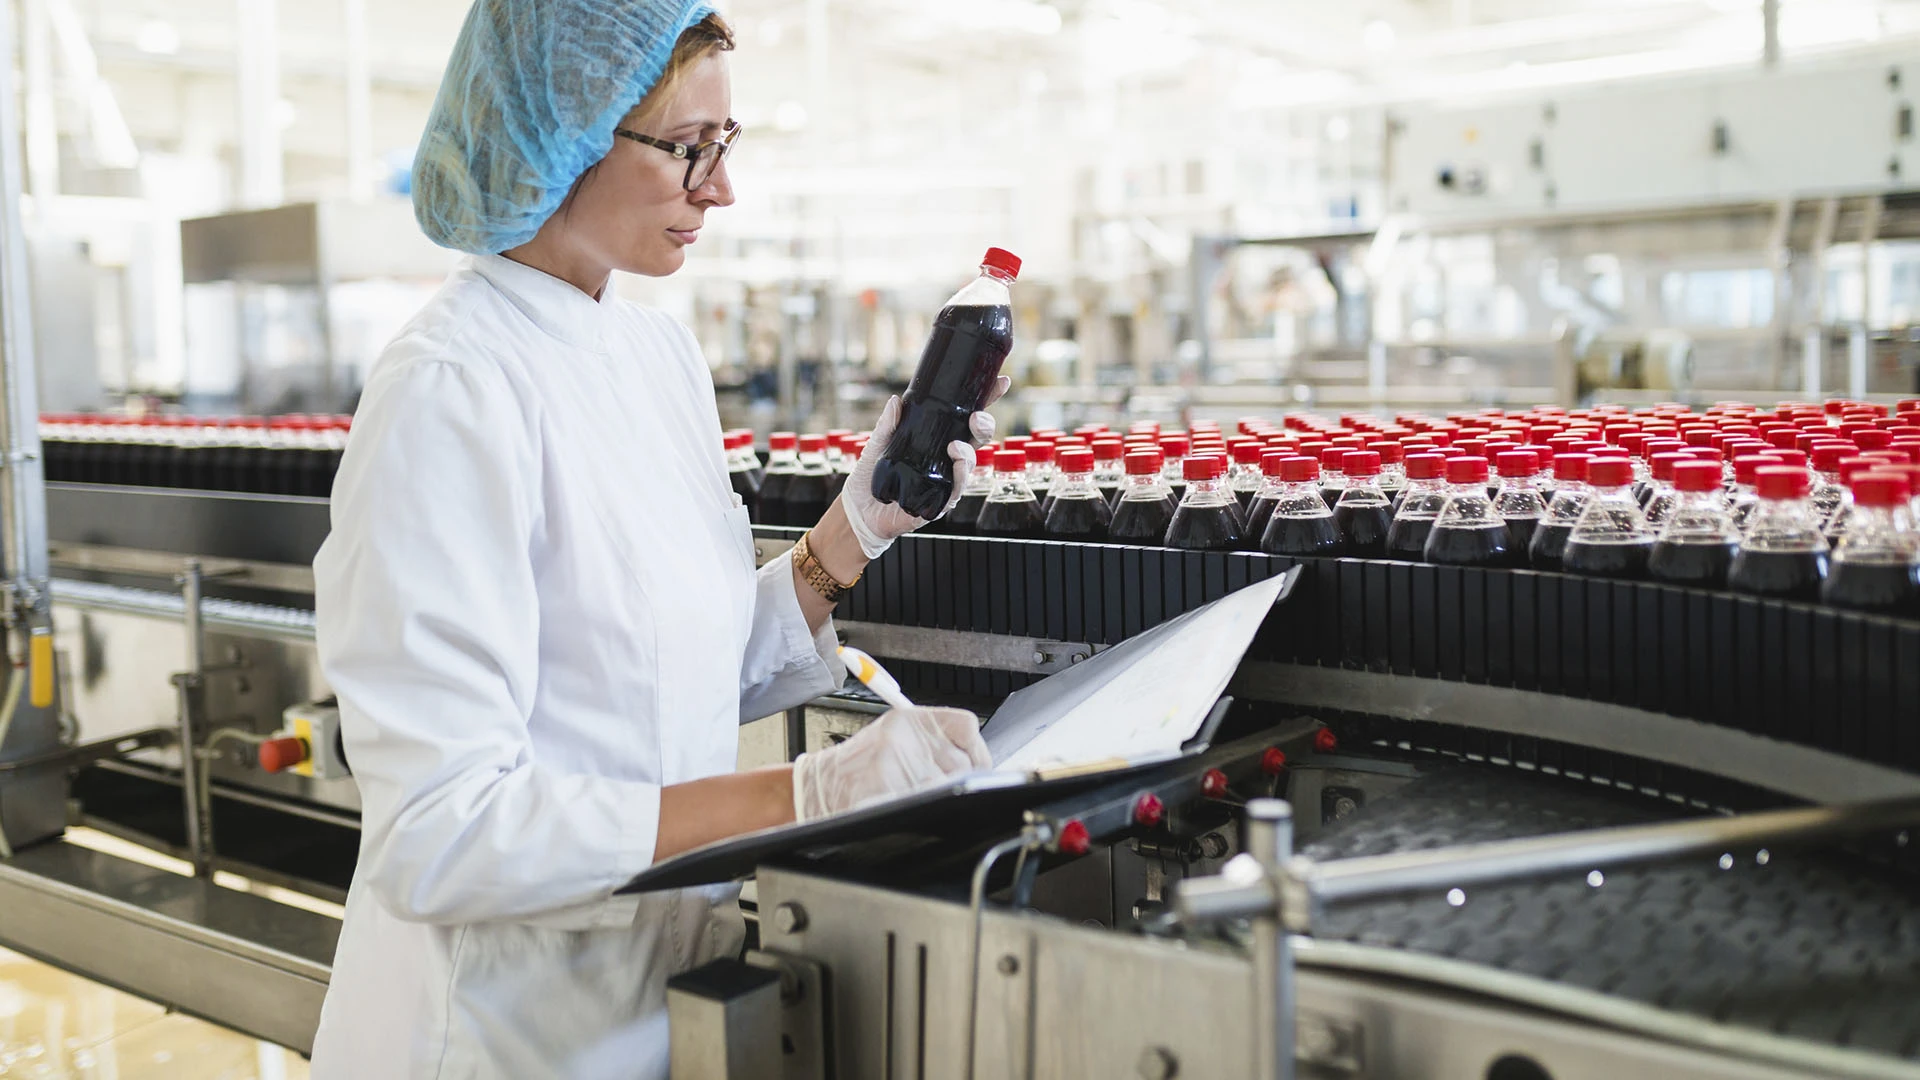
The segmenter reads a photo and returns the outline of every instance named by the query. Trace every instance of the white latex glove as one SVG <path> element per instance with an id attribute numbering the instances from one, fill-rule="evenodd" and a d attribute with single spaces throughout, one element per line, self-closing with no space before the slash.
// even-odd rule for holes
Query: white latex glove
<path id="1" fill-rule="evenodd" d="M 872 479 L 876 464 L 885 453 L 897 424 L 901 407 L 899 396 L 890 397 L 873 429 L 866 448 L 842 490 L 841 499 L 848 520 L 868 560 L 880 557 L 898 537 L 922 527 L 928 522 L 909 513 L 897 505 L 877 501 L 872 494 Z M 996 421 L 986 410 L 1010 388 L 1010 377 L 1000 376 L 982 408 L 972 414 L 969 424 L 972 443 L 953 441 L 947 448 L 953 463 L 953 492 L 940 517 L 951 511 L 965 490 L 967 479 L 976 462 L 975 449 L 993 440 Z"/>
<path id="2" fill-rule="evenodd" d="M 976 715 L 958 708 L 893 708 L 874 722 L 836 746 L 802 755 L 794 764 L 793 783 L 796 820 L 807 821 L 853 808 L 874 799 L 911 792 L 934 784 L 951 775 L 992 767 L 991 755 L 979 733 Z"/>

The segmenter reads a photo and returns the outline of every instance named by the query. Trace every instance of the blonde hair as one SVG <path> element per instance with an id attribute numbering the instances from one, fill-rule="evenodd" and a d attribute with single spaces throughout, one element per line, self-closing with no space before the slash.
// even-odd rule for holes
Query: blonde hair
<path id="1" fill-rule="evenodd" d="M 675 44 L 661 78 L 629 114 L 629 118 L 638 122 L 654 121 L 671 106 L 691 70 L 697 63 L 710 55 L 733 50 L 735 46 L 734 31 L 722 16 L 714 11 L 682 32 Z"/>

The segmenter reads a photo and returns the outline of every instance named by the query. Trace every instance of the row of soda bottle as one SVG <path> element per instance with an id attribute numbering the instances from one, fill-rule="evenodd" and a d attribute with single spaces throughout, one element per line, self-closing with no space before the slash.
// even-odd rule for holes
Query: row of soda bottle
<path id="1" fill-rule="evenodd" d="M 304 415 L 207 418 L 183 416 L 136 417 L 114 414 L 49 414 L 39 418 L 46 481 L 54 483 L 83 483 L 319 497 L 328 496 L 346 443 L 352 417 Z"/>
<path id="2" fill-rule="evenodd" d="M 1641 578 L 1882 611 L 1920 613 L 1920 399 L 1895 411 L 1847 402 L 1762 408 L 1727 403 L 1697 415 L 1686 408 L 1494 411 L 1438 419 L 1403 414 L 1390 423 L 1355 414 L 1333 422 L 1301 413 L 1276 424 L 1246 418 L 1231 437 L 1202 422 L 1188 432 L 1164 432 L 1145 422 L 1122 434 L 1092 424 L 1073 433 L 1043 430 L 984 451 L 958 506 L 931 531 L 1313 556 L 1386 558 L 1454 565 L 1555 570 L 1606 577 Z M 811 525 L 837 485 L 811 481 L 805 505 L 783 504 L 784 517 L 762 516 L 771 523 Z M 815 459 L 793 475 L 836 474 L 824 437 L 813 437 Z M 781 462 L 789 436 L 775 436 L 769 479 L 795 466 Z M 752 458 L 750 434 L 734 433 L 736 467 Z"/>

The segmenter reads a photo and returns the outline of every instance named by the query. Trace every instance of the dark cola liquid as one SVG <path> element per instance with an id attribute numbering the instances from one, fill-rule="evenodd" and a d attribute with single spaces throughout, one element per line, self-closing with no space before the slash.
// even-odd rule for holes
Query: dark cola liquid
<path id="1" fill-rule="evenodd" d="M 1330 515 L 1298 516 L 1270 515 L 1259 542 L 1259 549 L 1269 554 L 1297 557 L 1337 557 L 1346 554 L 1345 543 L 1338 526 Z"/>
<path id="2" fill-rule="evenodd" d="M 975 532 L 982 535 L 1012 538 L 1038 538 L 1042 533 L 1043 520 L 1037 499 L 988 501 L 983 504 L 974 527 Z"/>
<path id="3" fill-rule="evenodd" d="M 1252 546 L 1257 546 L 1258 539 L 1264 535 L 1264 531 L 1272 516 L 1277 499 L 1269 496 L 1261 496 L 1253 499 L 1249 504 L 1246 514 L 1246 528 L 1245 533 L 1248 539 L 1257 542 Z"/>
<path id="4" fill-rule="evenodd" d="M 1541 519 L 1537 517 L 1509 517 L 1505 519 L 1510 538 L 1509 549 L 1515 555 L 1514 566 L 1524 566 L 1527 562 L 1527 554 L 1530 550 L 1532 539 L 1538 529 Z"/>
<path id="5" fill-rule="evenodd" d="M 968 533 L 975 530 L 980 513 L 987 500 L 987 493 L 964 494 L 946 519 L 947 530 L 956 533 Z"/>
<path id="6" fill-rule="evenodd" d="M 1242 527 L 1235 508 L 1229 505 L 1207 506 L 1182 505 L 1175 513 L 1169 525 L 1165 543 L 1169 547 L 1190 550 L 1224 551 L 1237 549 L 1241 545 Z"/>
<path id="7" fill-rule="evenodd" d="M 1528 562 L 1532 569 L 1555 572 L 1563 569 L 1562 562 L 1565 548 L 1574 525 L 1542 523 L 1536 528 L 1527 550 Z"/>
<path id="8" fill-rule="evenodd" d="M 799 527 L 810 527 L 823 516 L 831 502 L 831 475 L 826 473 L 802 473 L 794 475 L 782 499 L 783 513 L 787 524 Z"/>
<path id="9" fill-rule="evenodd" d="M 1423 553 L 1424 561 L 1438 565 L 1473 567 L 1506 567 L 1512 564 L 1511 539 L 1504 525 L 1466 527 L 1440 527 L 1436 525 L 1430 532 Z"/>
<path id="10" fill-rule="evenodd" d="M 761 486 L 759 480 L 752 471 L 741 469 L 730 471 L 729 476 L 732 489 L 742 499 L 742 504 L 750 509 L 750 520 L 758 522 L 760 518 L 759 502 Z"/>
<path id="11" fill-rule="evenodd" d="M 1359 558 L 1382 558 L 1386 556 L 1388 534 L 1392 524 L 1391 509 L 1386 505 L 1359 505 L 1344 504 L 1334 507 L 1334 520 L 1346 542 L 1347 555 Z"/>
<path id="12" fill-rule="evenodd" d="M 1114 511 L 1109 528 L 1109 538 L 1115 542 L 1147 546 L 1163 545 L 1175 510 L 1165 499 L 1123 499 Z"/>
<path id="13" fill-rule="evenodd" d="M 984 405 L 1012 345 L 1012 316 L 1007 305 L 949 306 L 938 314 L 916 371 L 903 397 L 899 424 L 875 468 L 871 493 L 882 502 L 897 504 L 914 516 L 932 520 L 945 506 L 953 490 L 951 460 L 946 449 L 951 442 L 970 439 L 969 417 Z"/>
<path id="14" fill-rule="evenodd" d="M 1088 497 L 1056 498 L 1045 514 L 1043 528 L 1046 536 L 1055 539 L 1090 541 L 1105 540 L 1112 517 L 1112 511 L 1103 499 L 1094 494 Z"/>
<path id="15" fill-rule="evenodd" d="M 769 472 L 764 478 L 759 494 L 760 522 L 767 525 L 785 526 L 789 524 L 785 509 L 785 498 L 788 487 L 796 474 L 789 472 Z"/>
<path id="16" fill-rule="evenodd" d="M 1562 555 L 1562 569 L 1566 572 L 1589 576 L 1622 579 L 1639 579 L 1646 575 L 1648 561 L 1653 545 L 1651 541 L 1632 543 L 1595 543 L 1569 538 Z"/>
<path id="17" fill-rule="evenodd" d="M 1830 605 L 1881 614 L 1920 615 L 1920 566 L 1898 563 L 1857 562 L 1844 559 L 1832 559 L 1822 593 L 1823 600 Z"/>
<path id="18" fill-rule="evenodd" d="M 1388 532 L 1385 557 L 1389 559 L 1417 562 L 1424 561 L 1425 546 L 1436 520 L 1430 517 L 1420 518 L 1396 518 Z"/>
<path id="19" fill-rule="evenodd" d="M 1737 544 L 1732 542 L 1710 542 L 1663 541 L 1655 544 L 1648 558 L 1647 575 L 1653 580 L 1673 584 L 1716 589 L 1725 587 L 1730 567 L 1737 550 Z"/>
<path id="20" fill-rule="evenodd" d="M 1734 591 L 1761 596 L 1809 602 L 1819 601 L 1822 583 L 1828 572 L 1828 554 L 1823 551 L 1800 551 L 1774 552 L 1743 549 L 1735 557 L 1728 571 L 1728 587 Z"/>
<path id="21" fill-rule="evenodd" d="M 1334 508 L 1345 491 L 1345 484 L 1333 485 L 1323 484 L 1320 488 L 1321 497 L 1330 509 Z"/>

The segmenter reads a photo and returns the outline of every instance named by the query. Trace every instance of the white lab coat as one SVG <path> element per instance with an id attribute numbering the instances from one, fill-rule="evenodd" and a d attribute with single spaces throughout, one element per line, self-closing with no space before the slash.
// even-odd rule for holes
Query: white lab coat
<path id="1" fill-rule="evenodd" d="M 468 258 L 388 348 L 371 374 L 333 494 L 332 533 L 315 559 L 318 642 L 324 673 L 341 702 L 346 751 L 361 791 L 364 836 L 312 1060 L 315 1080 L 666 1076 L 666 977 L 739 948 L 742 930 L 733 886 L 615 898 L 612 890 L 652 862 L 662 786 L 733 771 L 739 723 L 800 703 L 840 684 L 831 626 L 808 633 L 785 557 L 755 575 L 748 519 L 729 487 L 709 372 L 689 332 L 668 316 L 619 300 L 597 303 L 566 283 L 501 257 Z"/>

